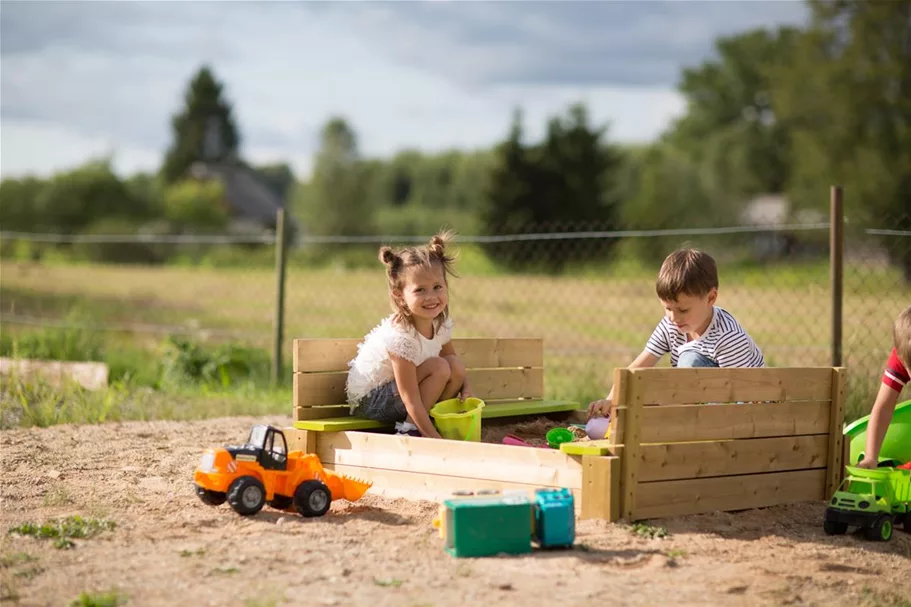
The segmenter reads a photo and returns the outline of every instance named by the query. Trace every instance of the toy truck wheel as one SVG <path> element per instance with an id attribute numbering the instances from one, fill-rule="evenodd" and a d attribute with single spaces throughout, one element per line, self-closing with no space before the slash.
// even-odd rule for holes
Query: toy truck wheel
<path id="1" fill-rule="evenodd" d="M 239 514 L 245 516 L 249 516 L 254 515 L 260 511 L 265 504 L 265 490 L 261 482 L 253 476 L 244 476 L 234 481 L 230 486 L 227 496 L 227 500 L 230 506 Z"/>
<path id="2" fill-rule="evenodd" d="M 222 504 L 226 501 L 227 497 L 225 493 L 205 489 L 197 485 L 196 488 L 196 492 L 201 501 L 205 504 L 211 506 L 218 506 Z"/>
<path id="3" fill-rule="evenodd" d="M 280 510 L 285 510 L 292 506 L 293 502 L 293 498 L 291 497 L 279 495 L 275 495 L 273 499 L 268 503 L 272 508 Z"/>
<path id="4" fill-rule="evenodd" d="M 824 521 L 824 530 L 827 535 L 842 535 L 846 533 L 848 528 L 848 524 L 847 523 L 831 521 Z"/>
<path id="5" fill-rule="evenodd" d="M 294 501 L 295 506 L 300 514 L 305 517 L 315 517 L 324 515 L 329 509 L 331 502 L 331 494 L 327 486 L 322 482 L 315 480 L 309 480 L 300 484 L 295 492 Z"/>
<path id="6" fill-rule="evenodd" d="M 872 541 L 888 541 L 891 539 L 893 532 L 893 520 L 891 516 L 887 515 L 881 515 L 873 524 L 873 525 L 865 530 L 866 538 Z"/>

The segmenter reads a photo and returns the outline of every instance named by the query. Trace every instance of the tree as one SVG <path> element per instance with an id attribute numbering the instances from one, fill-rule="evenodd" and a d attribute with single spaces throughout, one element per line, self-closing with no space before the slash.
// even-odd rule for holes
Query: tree
<path id="1" fill-rule="evenodd" d="M 827 188 L 833 183 L 842 183 L 846 190 L 846 211 L 853 225 L 911 230 L 911 0 L 872 1 L 868 0 L 815 0 L 811 2 L 812 18 L 810 27 L 801 37 L 793 61 L 776 71 L 775 113 L 790 123 L 794 169 L 788 188 L 790 196 L 798 206 L 821 208 L 827 201 Z M 902 270 L 905 280 L 911 283 L 911 247 L 896 246 L 895 237 L 884 237 L 892 261 Z"/>
<path id="2" fill-rule="evenodd" d="M 620 155 L 604 140 L 606 128 L 591 128 L 585 105 L 578 104 L 569 108 L 566 116 L 549 120 L 546 138 L 539 146 L 525 147 L 522 143 L 521 113 L 515 113 L 509 137 L 497 147 L 481 222 L 488 234 L 513 234 L 529 231 L 581 231 L 615 228 L 620 200 L 614 182 L 620 167 Z M 607 255 L 614 241 L 573 240 L 542 255 L 538 244 L 531 242 L 492 244 L 486 248 L 494 261 L 516 269 L 536 266 L 552 271 L 559 271 L 568 263 Z"/>
<path id="3" fill-rule="evenodd" d="M 789 171 L 788 145 L 789 137 L 788 125 L 772 109 L 772 76 L 775 70 L 793 59 L 794 49 L 799 33 L 795 28 L 782 27 L 775 31 L 757 29 L 733 36 L 720 38 L 715 42 L 718 58 L 706 61 L 700 67 L 684 69 L 679 88 L 687 103 L 687 111 L 670 132 L 668 140 L 691 155 L 700 165 L 706 188 L 719 198 L 740 199 L 762 193 L 776 193 L 784 191 Z"/>
<path id="4" fill-rule="evenodd" d="M 172 183 L 184 177 L 192 164 L 196 162 L 214 162 L 235 161 L 238 157 L 240 137 L 233 118 L 231 105 L 223 98 L 223 87 L 208 66 L 203 66 L 192 79 L 185 94 L 185 106 L 182 112 L 172 118 L 173 141 L 166 154 L 162 169 L 162 175 L 166 183 Z"/>
<path id="5" fill-rule="evenodd" d="M 315 234 L 328 235 L 369 235 L 373 229 L 372 209 L 367 196 L 367 185 L 363 163 L 359 155 L 355 133 L 342 118 L 333 118 L 322 129 L 321 146 L 316 159 L 311 186 L 304 202 L 303 218 L 307 230 Z"/>

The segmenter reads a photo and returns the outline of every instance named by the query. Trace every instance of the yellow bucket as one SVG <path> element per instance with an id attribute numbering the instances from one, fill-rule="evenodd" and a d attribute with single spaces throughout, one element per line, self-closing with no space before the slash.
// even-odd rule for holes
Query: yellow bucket
<path id="1" fill-rule="evenodd" d="M 480 442 L 481 436 L 481 427 L 482 413 L 485 403 L 480 399 L 471 397 L 462 401 L 457 398 L 449 399 L 438 403 L 430 410 L 430 414 L 433 419 L 438 430 L 442 437 L 447 439 Z"/>

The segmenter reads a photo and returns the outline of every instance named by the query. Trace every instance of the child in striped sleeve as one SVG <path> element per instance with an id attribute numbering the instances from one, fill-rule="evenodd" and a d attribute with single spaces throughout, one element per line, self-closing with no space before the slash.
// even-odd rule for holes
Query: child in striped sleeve
<path id="1" fill-rule="evenodd" d="M 716 305 L 719 283 L 716 265 L 712 257 L 697 249 L 681 249 L 669 255 L 662 264 L 656 284 L 657 295 L 665 310 L 665 315 L 654 330 L 643 351 L 630 365 L 630 369 L 652 367 L 666 354 L 670 354 L 671 366 L 677 367 L 765 367 L 763 354 L 750 336 L 730 313 Z M 609 414 L 613 396 L 613 387 L 607 398 L 589 404 L 589 417 Z"/>

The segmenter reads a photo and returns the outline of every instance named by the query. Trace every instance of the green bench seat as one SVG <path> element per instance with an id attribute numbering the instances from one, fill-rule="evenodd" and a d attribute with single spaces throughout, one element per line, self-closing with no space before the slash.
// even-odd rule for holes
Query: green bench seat
<path id="1" fill-rule="evenodd" d="M 554 400 L 517 400 L 517 401 L 493 403 L 485 406 L 482 412 L 482 419 L 487 419 L 507 417 L 539 415 L 548 413 L 565 412 L 580 410 L 579 402 Z M 392 424 L 386 424 L 358 416 L 343 416 L 318 419 L 295 421 L 293 427 L 304 430 L 335 432 L 339 431 L 376 429 L 392 427 Z"/>

